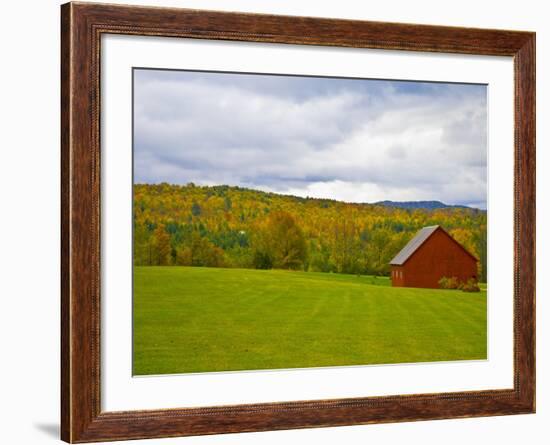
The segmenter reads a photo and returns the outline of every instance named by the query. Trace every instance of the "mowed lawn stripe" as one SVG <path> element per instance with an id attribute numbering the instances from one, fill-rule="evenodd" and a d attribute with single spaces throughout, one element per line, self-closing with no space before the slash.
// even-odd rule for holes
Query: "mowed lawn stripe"
<path id="1" fill-rule="evenodd" d="M 392 288 L 386 278 L 288 271 L 177 267 L 136 267 L 134 278 L 134 375 L 261 369 L 272 369 L 449 360 L 486 359 L 486 292 L 469 294 L 458 291 L 424 289 Z"/>

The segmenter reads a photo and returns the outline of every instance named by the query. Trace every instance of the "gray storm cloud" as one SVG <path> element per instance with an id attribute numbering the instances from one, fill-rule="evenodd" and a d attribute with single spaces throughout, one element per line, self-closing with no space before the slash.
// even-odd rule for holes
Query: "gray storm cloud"
<path id="1" fill-rule="evenodd" d="M 371 80 L 142 70 L 134 70 L 134 178 L 137 183 L 168 183 L 229 184 L 303 196 L 321 197 L 356 202 L 371 202 L 381 200 L 439 200 L 453 204 L 463 204 L 486 208 L 486 87 L 481 85 L 443 84 Z"/>

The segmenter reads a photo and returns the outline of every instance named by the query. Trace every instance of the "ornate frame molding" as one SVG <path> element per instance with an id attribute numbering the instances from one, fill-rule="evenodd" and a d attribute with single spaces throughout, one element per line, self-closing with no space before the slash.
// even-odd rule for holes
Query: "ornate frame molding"
<path id="1" fill-rule="evenodd" d="M 61 6 L 61 171 L 61 230 L 62 234 L 61 253 L 61 437 L 69 443 L 329 426 L 527 413 L 535 412 L 535 34 L 527 32 L 460 28 L 329 19 L 80 3 L 68 3 Z M 101 412 L 100 395 L 100 167 L 100 62 L 102 34 L 122 34 L 368 48 L 509 56 L 514 57 L 515 77 L 515 167 L 514 337 L 515 341 L 514 389 L 500 390 L 323 400 L 214 407 L 121 412 Z"/>

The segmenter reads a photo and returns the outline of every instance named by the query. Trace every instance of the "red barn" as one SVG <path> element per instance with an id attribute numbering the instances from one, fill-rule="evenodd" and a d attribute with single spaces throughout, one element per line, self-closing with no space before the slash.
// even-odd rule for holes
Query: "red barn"
<path id="1" fill-rule="evenodd" d="M 477 281 L 477 259 L 440 226 L 436 225 L 422 228 L 390 262 L 392 286 L 401 287 L 439 288 L 439 280 L 443 277 L 457 277 L 460 282 L 467 282 L 471 277 Z"/>

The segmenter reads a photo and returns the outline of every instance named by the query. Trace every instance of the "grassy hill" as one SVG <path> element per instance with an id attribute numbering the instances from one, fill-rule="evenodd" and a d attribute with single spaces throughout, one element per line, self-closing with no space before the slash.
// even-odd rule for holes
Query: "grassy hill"
<path id="1" fill-rule="evenodd" d="M 476 209 L 455 207 L 433 208 L 402 208 L 385 205 L 350 203 L 325 199 L 296 197 L 224 185 L 210 186 L 155 184 L 136 184 L 134 188 L 134 264 L 139 266 L 164 265 L 200 266 L 234 268 L 290 268 L 313 272 L 387 275 L 389 271 L 388 261 L 423 227 L 437 224 L 442 226 L 480 260 L 479 276 L 484 282 L 486 274 L 486 212 Z M 294 250 L 299 252 L 285 263 L 282 259 L 287 252 L 273 252 L 288 239 L 289 227 L 293 234 Z M 282 239 L 273 238 L 278 231 Z"/>
<path id="2" fill-rule="evenodd" d="M 486 291 L 470 294 L 458 291 L 398 288 L 390 288 L 388 278 L 325 273 L 288 271 L 190 267 L 134 267 L 134 375 L 257 369 L 270 369 L 480 359 L 486 359 L 487 349 Z"/>

